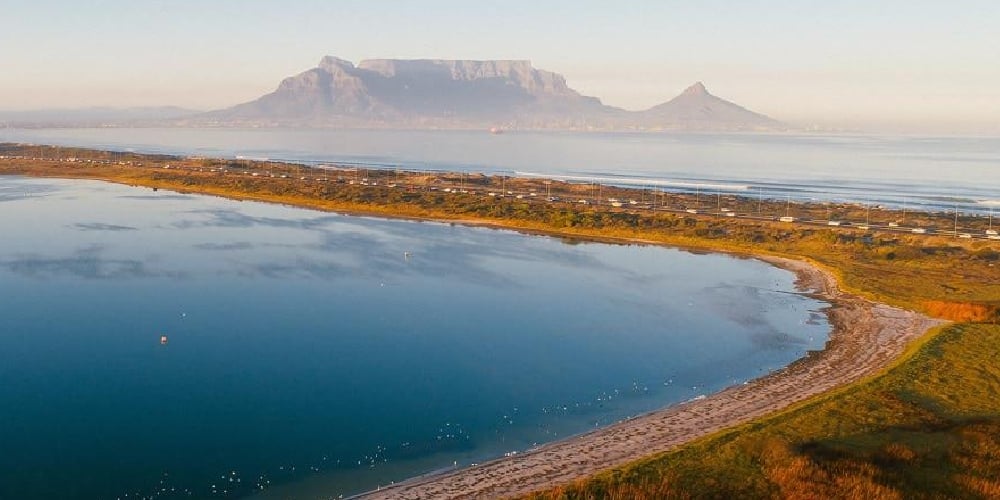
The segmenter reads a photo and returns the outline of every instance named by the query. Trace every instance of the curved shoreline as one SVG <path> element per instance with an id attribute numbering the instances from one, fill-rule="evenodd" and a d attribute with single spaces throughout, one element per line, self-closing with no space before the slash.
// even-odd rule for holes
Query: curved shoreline
<path id="1" fill-rule="evenodd" d="M 702 399 L 674 405 L 609 426 L 535 448 L 517 455 L 496 459 L 473 467 L 422 476 L 362 494 L 357 498 L 374 499 L 453 499 L 505 497 L 520 495 L 583 478 L 593 474 L 666 451 L 708 435 L 788 408 L 811 397 L 875 374 L 888 366 L 903 353 L 911 342 L 942 322 L 914 312 L 896 308 L 841 291 L 835 278 L 831 273 L 805 261 L 773 256 L 751 256 L 757 259 L 796 273 L 796 287 L 832 304 L 826 311 L 833 328 L 825 349 L 815 352 L 769 375 L 744 384 L 730 387 Z"/>
<path id="2" fill-rule="evenodd" d="M 870 376 L 891 365 L 906 349 L 910 343 L 931 328 L 944 322 L 918 313 L 882 304 L 842 290 L 832 273 L 804 260 L 777 256 L 752 254 L 737 250 L 713 249 L 711 245 L 688 245 L 684 243 L 523 227 L 489 219 L 446 218 L 397 215 L 391 213 L 337 208 L 319 204 L 282 202 L 259 196 L 238 197 L 208 190 L 163 186 L 167 190 L 267 203 L 360 216 L 457 224 L 515 231 L 523 233 L 601 242 L 668 246 L 698 252 L 722 253 L 744 258 L 754 258 L 796 273 L 796 287 L 832 304 L 826 311 L 833 328 L 825 349 L 814 352 L 769 375 L 738 386 L 733 386 L 699 400 L 673 405 L 612 425 L 544 445 L 510 457 L 499 458 L 473 467 L 430 473 L 361 494 L 357 498 L 452 499 L 514 496 L 569 482 L 637 460 L 670 450 L 699 438 L 773 414 L 816 395 Z M 88 180 L 129 184 L 112 178 L 58 176 L 65 179 Z"/>

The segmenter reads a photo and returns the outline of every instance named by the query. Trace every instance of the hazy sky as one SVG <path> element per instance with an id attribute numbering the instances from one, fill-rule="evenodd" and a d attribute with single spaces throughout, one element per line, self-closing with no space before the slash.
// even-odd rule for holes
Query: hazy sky
<path id="1" fill-rule="evenodd" d="M 0 110 L 96 106 L 177 105 L 202 109 L 218 108 L 249 100 L 274 89 L 282 78 L 311 68 L 327 53 L 357 62 L 366 58 L 530 59 L 539 67 L 564 74 L 573 88 L 616 106 L 637 110 L 665 101 L 699 79 L 715 94 L 774 117 L 803 124 L 947 124 L 958 128 L 997 127 L 1000 120 L 1000 1 L 879 0 L 855 1 L 714 1 L 502 0 L 493 2 L 437 0 L 410 1 L 290 0 L 10 0 L 4 3 L 0 34 Z"/>

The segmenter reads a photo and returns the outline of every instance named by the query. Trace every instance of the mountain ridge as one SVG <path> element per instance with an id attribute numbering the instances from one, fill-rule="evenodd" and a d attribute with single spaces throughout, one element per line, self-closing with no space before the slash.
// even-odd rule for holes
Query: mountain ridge
<path id="1" fill-rule="evenodd" d="M 493 128 L 516 129 L 748 131 L 788 130 L 788 125 L 713 95 L 699 81 L 671 100 L 642 111 L 630 111 L 604 104 L 599 98 L 584 95 L 570 87 L 561 74 L 534 67 L 529 60 L 370 59 L 354 62 L 328 55 L 323 57 L 315 67 L 283 79 L 274 91 L 249 102 L 199 115 L 184 121 L 188 124 L 218 126 L 267 126 L 377 128 Z"/>

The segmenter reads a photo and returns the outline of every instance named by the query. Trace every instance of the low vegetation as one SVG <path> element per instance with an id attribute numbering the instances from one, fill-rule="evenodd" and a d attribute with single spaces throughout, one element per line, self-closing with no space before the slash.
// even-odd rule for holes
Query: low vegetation
<path id="1" fill-rule="evenodd" d="M 364 214 L 469 222 L 569 237 L 602 240 L 636 240 L 735 253 L 805 257 L 835 272 L 848 290 L 887 303 L 954 320 L 997 321 L 1000 310 L 1000 244 L 995 241 L 863 230 L 856 227 L 805 226 L 778 222 L 768 218 L 732 218 L 704 212 L 709 202 L 691 193 L 655 194 L 645 190 L 550 181 L 545 179 L 492 177 L 476 174 L 409 172 L 347 168 L 318 169 L 283 163 L 184 158 L 63 148 L 0 145 L 0 174 L 102 179 L 126 184 Z M 718 194 L 707 198 L 736 212 L 778 215 L 790 212 L 799 217 L 873 218 L 865 206 L 823 204 L 794 204 Z M 951 216 L 909 212 L 905 217 L 913 223 L 928 226 L 950 224 Z M 882 209 L 874 217 L 883 220 L 899 220 L 904 214 Z M 607 203 L 611 198 L 638 202 L 618 208 Z M 961 223 L 966 226 L 983 225 L 984 221 L 971 218 Z M 698 207 L 698 214 L 685 213 L 685 207 Z"/>
<path id="2" fill-rule="evenodd" d="M 350 168 L 319 170 L 284 164 L 155 156 L 38 148 L 37 152 L 9 145 L 0 149 L 0 174 L 99 179 L 133 185 L 288 204 L 324 210 L 483 224 L 563 237 L 608 241 L 646 241 L 706 250 L 805 258 L 832 271 L 850 292 L 958 322 L 929 337 L 896 367 L 875 379 L 856 384 L 768 418 L 705 438 L 685 447 L 533 496 L 538 499 L 641 498 L 936 498 L 941 497 L 1000 498 L 1000 366 L 994 361 L 1000 350 L 1000 249 L 995 241 L 877 231 L 853 227 L 819 227 L 782 223 L 761 215 L 794 212 L 795 217 L 902 220 L 921 226 L 946 225 L 948 216 L 897 212 L 853 205 L 796 204 L 717 194 L 716 206 L 759 217 L 727 217 L 702 210 L 702 199 L 691 194 L 653 194 L 644 190 L 449 173 L 366 171 Z M 602 202 L 610 198 L 639 201 L 618 206 Z M 959 223 L 981 230 L 982 221 L 970 218 Z"/>

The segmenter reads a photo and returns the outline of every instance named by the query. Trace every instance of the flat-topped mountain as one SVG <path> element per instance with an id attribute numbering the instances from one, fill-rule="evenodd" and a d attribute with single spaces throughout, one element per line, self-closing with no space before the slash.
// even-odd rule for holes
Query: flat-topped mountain
<path id="1" fill-rule="evenodd" d="M 275 91 L 253 101 L 195 117 L 194 123 L 224 125 L 346 127 L 517 128 L 523 129 L 756 130 L 784 128 L 780 123 L 709 94 L 700 83 L 673 100 L 645 111 L 633 112 L 605 105 L 597 98 L 582 95 L 568 86 L 564 77 L 556 73 L 535 68 L 529 61 L 509 60 L 485 61 L 457 60 L 406 60 L 384 59 L 366 60 L 356 64 L 328 55 L 314 68 L 283 80 Z"/>

